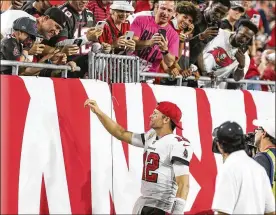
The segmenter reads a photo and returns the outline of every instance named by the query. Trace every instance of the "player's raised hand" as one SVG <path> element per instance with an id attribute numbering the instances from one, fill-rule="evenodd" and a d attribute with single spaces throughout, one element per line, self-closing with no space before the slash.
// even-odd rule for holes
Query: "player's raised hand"
<path id="1" fill-rule="evenodd" d="M 84 104 L 84 107 L 90 107 L 91 111 L 96 114 L 99 114 L 101 111 L 97 104 L 95 100 L 87 99 Z"/>

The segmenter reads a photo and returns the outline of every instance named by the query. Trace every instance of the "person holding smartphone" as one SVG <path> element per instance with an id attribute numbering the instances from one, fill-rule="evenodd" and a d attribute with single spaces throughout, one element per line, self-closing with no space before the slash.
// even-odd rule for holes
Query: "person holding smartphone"
<path id="1" fill-rule="evenodd" d="M 126 21 L 127 17 L 127 13 L 134 12 L 134 9 L 130 2 L 124 1 L 114 1 L 112 5 L 110 6 L 111 12 L 110 16 L 106 19 L 106 23 L 104 26 L 103 30 L 103 34 L 99 37 L 99 41 L 102 43 L 107 43 L 111 45 L 114 53 L 117 54 L 121 52 L 124 53 L 129 52 L 133 52 L 135 49 L 136 44 L 135 43 L 133 39 L 133 35 L 130 31 L 130 25 L 128 21 Z"/>
<path id="2" fill-rule="evenodd" d="M 170 70 L 167 69 L 170 74 L 174 76 L 180 75 L 180 74 L 184 76 L 185 77 L 192 75 L 191 74 L 189 70 L 190 65 L 189 60 L 189 40 L 192 35 L 194 29 L 194 25 L 198 23 L 201 19 L 201 15 L 200 11 L 193 3 L 184 1 L 182 1 L 177 4 L 176 11 L 176 15 L 174 19 L 172 19 L 170 23 L 175 30 L 179 35 L 180 42 L 179 45 L 178 59 L 177 62 L 179 66 L 176 69 Z M 166 72 L 166 68 L 164 68 L 165 70 Z"/>
<path id="3" fill-rule="evenodd" d="M 221 29 L 220 28 L 218 36 L 208 43 L 204 49 L 202 55 L 202 64 L 200 64 L 200 70 L 206 75 L 210 75 L 212 74 L 216 77 L 220 77 L 227 78 L 232 74 L 235 81 L 243 79 L 249 67 L 250 59 L 247 52 L 243 53 L 242 47 L 248 43 L 258 31 L 258 27 L 248 20 L 242 20 L 236 32 L 234 33 Z M 225 88 L 225 85 L 221 85 L 220 88 Z"/>
<path id="4" fill-rule="evenodd" d="M 140 16 L 135 19 L 131 25 L 131 31 L 134 31 L 134 39 L 136 43 L 136 55 L 142 59 L 140 70 L 144 72 L 160 72 L 160 64 L 162 60 L 168 68 L 174 65 L 175 60 L 178 56 L 179 38 L 177 33 L 169 23 L 175 12 L 176 4 L 174 1 L 159 1 L 155 16 Z"/>
<path id="5" fill-rule="evenodd" d="M 202 18 L 201 22 L 196 25 L 195 26 L 192 39 L 190 41 L 190 49 L 191 51 L 190 56 L 190 60 L 192 64 L 196 63 L 199 56 L 209 41 L 210 41 L 216 36 L 217 36 L 219 28 L 219 24 L 222 18 L 226 17 L 225 16 L 228 12 L 230 8 L 230 0 L 213 0 L 211 4 L 202 13 Z"/>

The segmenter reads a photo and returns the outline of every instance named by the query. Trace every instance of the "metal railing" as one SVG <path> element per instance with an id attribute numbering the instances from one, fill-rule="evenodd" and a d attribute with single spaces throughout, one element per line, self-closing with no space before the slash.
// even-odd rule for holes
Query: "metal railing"
<path id="1" fill-rule="evenodd" d="M 107 54 L 97 53 L 89 52 L 88 57 L 88 78 L 101 80 L 110 83 L 138 83 L 141 81 L 145 81 L 149 78 L 171 78 L 170 74 L 162 73 L 140 72 L 140 61 L 139 57 L 134 56 L 130 56 Z M 71 70 L 71 66 L 61 65 L 57 65 L 40 63 L 20 62 L 15 61 L 1 60 L 1 66 L 12 66 L 12 75 L 18 75 L 19 67 L 28 67 L 48 69 L 55 70 L 62 70 L 62 77 L 67 78 L 68 72 Z M 222 83 L 228 83 L 241 84 L 241 88 L 246 89 L 247 84 L 255 84 L 268 85 L 271 91 L 275 92 L 275 81 L 248 80 L 244 79 L 237 82 L 234 79 L 217 77 L 215 78 L 205 77 L 201 76 L 197 81 L 201 81 L 205 83 L 209 83 L 210 87 L 215 88 Z M 195 77 L 192 76 L 187 78 L 183 78 L 183 76 L 178 76 L 174 78 L 177 80 L 177 86 L 182 86 L 184 80 L 195 80 Z M 77 67 L 76 71 L 80 71 L 80 67 Z"/>
<path id="2" fill-rule="evenodd" d="M 272 86 L 272 91 L 275 92 L 275 81 L 269 81 L 257 80 L 253 80 L 243 79 L 237 82 L 234 79 L 228 78 L 217 77 L 213 79 L 209 77 L 205 77 L 201 76 L 198 80 L 197 78 L 198 81 L 209 82 L 210 82 L 213 87 L 215 87 L 219 84 L 218 83 L 224 82 L 228 83 L 243 84 L 247 85 L 248 84 L 258 84 Z M 139 74 L 140 76 L 141 81 L 146 81 L 147 76 L 148 77 L 155 78 L 170 78 L 172 77 L 168 74 L 164 73 L 157 73 L 143 72 Z M 185 78 L 184 79 L 183 76 L 178 76 L 174 78 L 177 79 L 177 84 L 178 86 L 182 86 L 183 80 L 197 80 L 193 76 Z"/>
<path id="3" fill-rule="evenodd" d="M 5 60 L 1 60 L 1 66 L 11 66 L 12 68 L 12 75 L 18 75 L 19 71 L 19 67 L 27 67 L 38 68 L 54 70 L 62 70 L 62 77 L 67 78 L 68 72 L 69 71 L 71 71 L 71 67 L 69 66 L 63 65 L 59 65 L 40 63 L 22 62 Z M 80 67 L 78 67 L 77 66 L 76 71 L 80 71 Z"/>
<path id="4" fill-rule="evenodd" d="M 123 83 L 140 82 L 139 69 L 140 68 L 139 57 L 133 56 L 129 56 L 110 54 L 104 54 L 100 53 L 96 54 L 90 51 L 88 58 L 89 66 L 88 65 L 89 70 L 88 77 L 90 79 L 97 79 L 108 82 L 115 83 Z"/>

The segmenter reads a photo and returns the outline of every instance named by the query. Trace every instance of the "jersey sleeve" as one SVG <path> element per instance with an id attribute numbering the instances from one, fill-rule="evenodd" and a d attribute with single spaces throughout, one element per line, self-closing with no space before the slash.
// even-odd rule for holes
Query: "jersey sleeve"
<path id="1" fill-rule="evenodd" d="M 137 147 L 144 148 L 145 144 L 145 133 L 141 134 L 135 133 L 133 133 L 131 143 L 132 145 Z"/>
<path id="2" fill-rule="evenodd" d="M 143 148 L 147 147 L 147 140 L 152 139 L 150 138 L 155 138 L 156 136 L 156 134 L 154 130 L 152 129 L 148 131 L 148 132 L 140 134 L 134 133 L 133 132 L 131 144 L 137 147 Z"/>
<path id="3" fill-rule="evenodd" d="M 191 145 L 188 140 L 184 138 L 179 136 L 175 136 L 173 140 L 173 142 L 170 157 L 172 163 L 175 161 L 181 162 L 183 164 L 187 166 L 189 166 L 191 158 L 192 158 L 193 150 Z"/>

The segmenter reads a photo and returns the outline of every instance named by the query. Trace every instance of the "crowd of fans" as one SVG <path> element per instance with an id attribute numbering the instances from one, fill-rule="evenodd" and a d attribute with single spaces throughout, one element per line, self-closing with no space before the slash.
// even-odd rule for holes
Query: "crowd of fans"
<path id="1" fill-rule="evenodd" d="M 67 76 L 74 78 L 86 78 L 88 71 L 88 51 L 126 55 L 132 55 L 140 57 L 140 72 L 169 73 L 172 78 L 166 79 L 155 79 L 156 84 L 172 85 L 176 84 L 176 76 L 183 75 L 185 85 L 193 87 L 209 87 L 209 83 L 196 80 L 201 76 L 208 76 L 215 80 L 216 77 L 233 78 L 238 84 L 219 84 L 221 88 L 235 89 L 239 87 L 238 81 L 243 79 L 275 81 L 275 1 L 241 1 L 219 0 L 208 1 L 204 0 L 180 1 L 139 0 L 134 1 L 90 0 L 55 1 L 49 0 L 14 0 L 10 1 L 1 1 L 1 46 L 0 59 L 24 62 L 35 62 L 62 65 L 68 64 L 72 69 Z M 57 77 L 61 75 L 60 71 L 34 68 L 20 68 L 19 75 L 51 77 Z M 248 84 L 246 89 L 269 91 L 269 87 L 258 84 Z M 12 68 L 1 66 L 1 74 L 11 74 Z M 196 81 L 185 81 L 188 76 L 195 76 Z M 78 65 L 82 69 L 78 72 L 74 71 Z"/>

